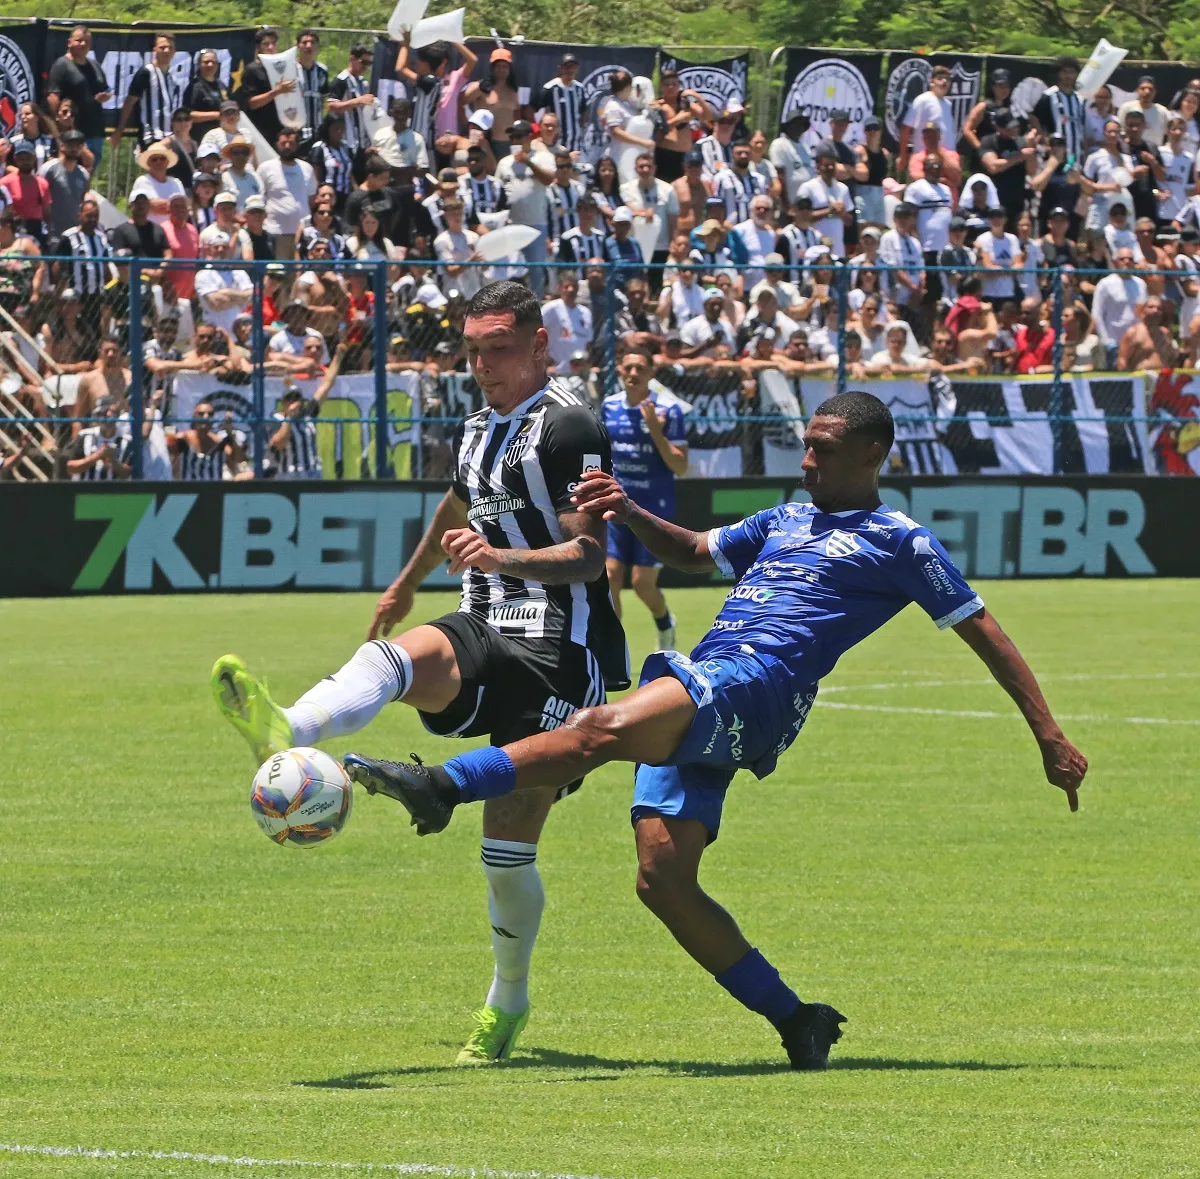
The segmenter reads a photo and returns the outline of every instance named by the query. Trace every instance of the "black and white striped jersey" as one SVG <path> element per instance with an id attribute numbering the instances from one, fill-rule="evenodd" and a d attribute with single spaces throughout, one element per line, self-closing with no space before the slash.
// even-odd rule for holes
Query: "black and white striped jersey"
<path id="1" fill-rule="evenodd" d="M 317 172 L 319 183 L 331 185 L 338 194 L 343 196 L 348 195 L 353 186 L 352 167 L 352 153 L 345 141 L 336 147 L 324 140 L 316 140 L 313 145 L 310 154 L 310 161 Z"/>
<path id="2" fill-rule="evenodd" d="M 432 163 L 434 143 L 436 139 L 435 116 L 442 92 L 442 82 L 434 75 L 423 75 L 418 77 L 417 82 L 409 88 L 412 110 L 411 127 L 413 131 L 421 135 L 428 148 Z"/>
<path id="3" fill-rule="evenodd" d="M 70 284 L 78 293 L 95 295 L 102 293 L 109 279 L 109 268 L 106 259 L 111 256 L 110 242 L 104 230 L 98 227 L 90 235 L 78 225 L 65 231 L 54 250 L 61 255 L 69 255 L 75 260 L 65 265 L 70 267 L 71 277 Z"/>
<path id="4" fill-rule="evenodd" d="M 112 450 L 115 461 L 129 465 L 130 442 L 127 436 L 119 432 L 109 437 L 101 435 L 101 426 L 92 426 L 82 430 L 72 445 L 67 456 L 70 460 L 90 457 L 99 450 L 106 448 Z M 118 477 L 112 466 L 104 462 L 99 462 L 81 472 L 71 476 L 72 481 L 111 480 Z"/>
<path id="5" fill-rule="evenodd" d="M 577 208 L 579 200 L 585 195 L 586 190 L 581 181 L 571 179 L 564 185 L 557 182 L 546 187 L 549 210 L 549 235 L 552 242 L 557 243 L 565 232 L 578 226 L 579 222 Z"/>
<path id="6" fill-rule="evenodd" d="M 464 204 L 464 221 L 469 228 L 476 228 L 480 214 L 493 213 L 507 208 L 507 198 L 504 188 L 490 175 L 475 177 L 468 174 L 459 177 L 458 187 L 459 195 Z"/>
<path id="7" fill-rule="evenodd" d="M 307 142 L 315 136 L 323 118 L 323 108 L 325 97 L 330 92 L 328 68 L 319 61 L 308 67 L 297 61 L 299 87 L 304 109 L 304 125 L 301 130 L 301 142 Z"/>
<path id="8" fill-rule="evenodd" d="M 582 151 L 584 147 L 584 135 L 586 128 L 586 106 L 584 85 L 577 80 L 567 85 L 560 78 L 553 78 L 545 85 L 540 96 L 538 117 L 547 112 L 553 112 L 559 119 L 559 140 L 569 151 Z"/>
<path id="9" fill-rule="evenodd" d="M 131 80 L 128 94 L 138 99 L 139 143 L 143 149 L 152 143 L 172 137 L 172 113 L 182 105 L 183 88 L 172 72 L 164 72 L 152 63 L 139 69 Z"/>
<path id="10" fill-rule="evenodd" d="M 563 232 L 558 242 L 558 260 L 562 262 L 585 263 L 594 258 L 605 259 L 604 245 L 606 235 L 601 228 L 595 228 L 590 232 L 586 233 L 578 225 Z"/>
<path id="11" fill-rule="evenodd" d="M 272 415 L 272 434 L 285 421 L 290 427 L 288 436 L 282 448 L 271 450 L 277 469 L 276 478 L 287 479 L 322 478 L 322 466 L 317 444 L 316 419 L 320 411 L 320 404 L 315 401 L 306 401 L 300 414 L 290 417 L 278 411 Z"/>
<path id="12" fill-rule="evenodd" d="M 176 443 L 179 462 L 177 478 L 186 481 L 222 481 L 224 472 L 224 458 L 225 448 L 223 436 L 214 436 L 217 442 L 213 449 L 207 452 L 201 451 L 192 446 L 186 435 L 180 435 Z"/>
<path id="13" fill-rule="evenodd" d="M 781 255 L 785 264 L 793 268 L 785 277 L 793 283 L 803 281 L 803 272 L 799 269 L 803 266 L 805 253 L 809 247 L 821 244 L 821 235 L 813 227 L 801 227 L 794 224 L 785 225 L 776 236 L 775 251 Z"/>
<path id="14" fill-rule="evenodd" d="M 330 96 L 334 101 L 341 102 L 361 97 L 370 92 L 370 83 L 364 75 L 355 76 L 347 69 L 339 73 L 330 85 Z M 362 107 L 354 107 L 344 112 L 346 129 L 344 143 L 352 153 L 371 145 L 371 137 L 368 131 Z"/>
<path id="15" fill-rule="evenodd" d="M 453 488 L 467 507 L 468 525 L 496 549 L 541 549 L 565 540 L 558 514 L 572 510 L 570 495 L 584 472 L 596 469 L 612 471 L 610 441 L 602 423 L 574 394 L 552 381 L 504 416 L 487 407 L 467 417 L 455 433 Z M 610 690 L 629 685 L 628 653 L 623 630 L 613 608 L 606 574 L 587 584 L 548 585 L 517 577 L 470 568 L 463 573 L 460 612 L 475 615 L 502 634 L 579 644 L 594 653 Z"/>

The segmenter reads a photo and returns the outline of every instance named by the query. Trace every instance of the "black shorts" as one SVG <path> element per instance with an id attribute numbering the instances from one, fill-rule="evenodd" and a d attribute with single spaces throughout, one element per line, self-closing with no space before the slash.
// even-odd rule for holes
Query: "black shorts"
<path id="1" fill-rule="evenodd" d="M 488 735 L 493 744 L 501 745 L 558 727 L 577 710 L 605 702 L 604 680 L 597 660 L 586 648 L 574 643 L 501 634 L 475 615 L 455 612 L 429 623 L 444 633 L 454 648 L 462 684 L 459 694 L 447 708 L 438 713 L 418 712 L 427 730 L 439 736 L 465 738 Z M 560 798 L 580 787 L 582 778 L 561 789 Z"/>

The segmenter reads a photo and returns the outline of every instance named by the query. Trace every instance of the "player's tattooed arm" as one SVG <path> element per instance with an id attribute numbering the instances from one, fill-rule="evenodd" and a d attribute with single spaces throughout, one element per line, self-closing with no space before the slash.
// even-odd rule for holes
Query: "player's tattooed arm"
<path id="1" fill-rule="evenodd" d="M 628 525 L 643 544 L 655 557 L 674 568 L 691 572 L 710 572 L 717 568 L 709 549 L 707 532 L 695 532 L 658 517 L 633 503 L 612 475 L 598 471 L 586 473 L 577 486 L 572 501 L 577 505 L 580 515 L 589 515 L 604 521 Z"/>
<path id="2" fill-rule="evenodd" d="M 1065 736 L 1054 718 L 1032 671 L 1015 645 L 985 608 L 952 628 L 983 661 L 992 675 L 1016 703 L 1039 745 L 1048 782 L 1065 791 L 1072 812 L 1078 809 L 1077 791 L 1088 769 L 1087 759 Z"/>
<path id="3" fill-rule="evenodd" d="M 442 545 L 450 559 L 449 573 L 454 574 L 470 566 L 486 572 L 494 572 L 552 585 L 595 581 L 605 569 L 606 548 L 604 523 L 599 518 L 572 510 L 557 515 L 566 540 L 540 549 L 496 549 L 470 528 L 452 530 L 443 536 Z"/>

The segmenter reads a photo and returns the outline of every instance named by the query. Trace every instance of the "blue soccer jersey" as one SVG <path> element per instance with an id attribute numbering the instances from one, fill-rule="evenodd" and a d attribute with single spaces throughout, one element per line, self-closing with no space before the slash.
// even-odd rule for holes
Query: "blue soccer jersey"
<path id="1" fill-rule="evenodd" d="M 884 504 L 872 511 L 824 513 L 811 504 L 788 503 L 756 514 L 736 524 L 709 531 L 709 550 L 720 571 L 737 579 L 711 629 L 693 653 L 693 658 L 752 647 L 755 652 L 777 658 L 799 682 L 815 682 L 829 673 L 843 653 L 868 636 L 913 601 L 928 613 L 939 628 L 951 627 L 981 609 L 983 604 L 931 531 Z"/>
<path id="2" fill-rule="evenodd" d="M 601 417 L 611 439 L 614 475 L 633 501 L 666 519 L 674 515 L 675 477 L 659 453 L 638 405 L 630 406 L 623 391 L 604 398 Z M 663 431 L 666 438 L 676 444 L 685 444 L 687 434 L 684 413 L 685 404 L 661 383 L 652 380 L 647 398 L 664 418 Z"/>

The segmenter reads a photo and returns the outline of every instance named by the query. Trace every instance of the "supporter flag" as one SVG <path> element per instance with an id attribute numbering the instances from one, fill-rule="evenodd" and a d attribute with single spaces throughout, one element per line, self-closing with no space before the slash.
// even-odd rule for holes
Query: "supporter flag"
<path id="1" fill-rule="evenodd" d="M 11 24 L 0 24 L 0 137 L 8 137 L 18 125 L 20 104 L 38 99 L 37 87 L 49 63 L 43 59 L 46 21 L 36 20 Z"/>
<path id="2" fill-rule="evenodd" d="M 953 111 L 955 122 L 953 141 L 944 143 L 945 147 L 954 150 L 962 135 L 963 128 L 972 109 L 979 100 L 984 57 L 975 55 L 939 54 L 923 55 L 892 52 L 889 56 L 887 84 L 885 89 L 883 119 L 887 140 L 891 146 L 898 146 L 901 128 L 914 100 L 929 87 L 930 72 L 937 66 L 947 66 L 951 71 L 950 89 L 947 96 Z M 912 141 L 920 149 L 921 140 L 914 134 Z"/>
<path id="3" fill-rule="evenodd" d="M 856 144 L 864 141 L 862 124 L 868 116 L 875 113 L 875 104 L 882 77 L 883 53 L 873 51 L 849 51 L 836 55 L 815 49 L 789 48 L 787 52 L 781 122 L 794 113 L 806 114 L 812 123 L 807 138 L 812 145 L 829 135 L 829 112 L 834 109 L 846 109 L 851 117 L 845 143 Z"/>
<path id="4" fill-rule="evenodd" d="M 660 71 L 671 69 L 678 71 L 682 87 L 693 89 L 709 102 L 718 112 L 726 108 L 730 100 L 735 98 L 743 104 L 747 105 L 747 78 L 749 63 L 749 53 L 734 57 L 706 63 L 692 62 L 672 56 L 662 56 L 659 65 Z"/>
<path id="5" fill-rule="evenodd" d="M 183 89 L 190 81 L 196 57 L 202 49 L 214 49 L 218 56 L 220 77 L 232 93 L 240 85 L 243 69 L 255 58 L 254 29 L 249 27 L 201 27 L 155 22 L 152 27 L 112 25 L 88 20 L 92 35 L 92 53 L 105 74 L 112 96 L 105 105 L 106 124 L 114 129 L 134 74 L 151 60 L 154 37 L 157 32 L 171 32 L 176 38 L 176 53 L 170 70 Z M 62 21 L 50 24 L 46 40 L 43 77 L 55 60 L 66 52 L 66 42 L 74 22 Z"/>

